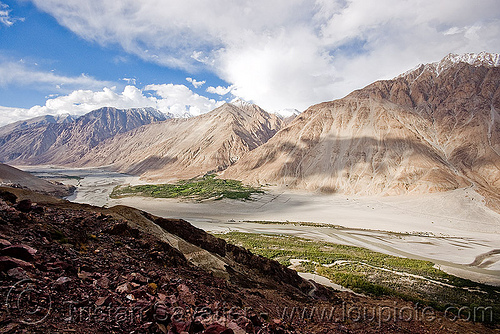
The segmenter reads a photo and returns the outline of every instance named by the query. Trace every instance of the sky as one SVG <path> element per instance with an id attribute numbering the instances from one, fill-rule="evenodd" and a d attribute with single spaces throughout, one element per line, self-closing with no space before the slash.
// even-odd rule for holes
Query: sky
<path id="1" fill-rule="evenodd" d="M 202 114 L 236 98 L 255 103 L 270 112 L 288 109 L 304 110 L 311 105 L 340 98 L 379 79 L 390 79 L 422 63 L 438 61 L 450 53 L 500 52 L 500 6 L 497 0 L 381 0 L 377 1 L 359 0 L 181 0 L 0 0 L 0 125 L 45 114 L 69 114 L 80 115 L 103 106 L 122 108 L 151 107 L 180 116 Z"/>

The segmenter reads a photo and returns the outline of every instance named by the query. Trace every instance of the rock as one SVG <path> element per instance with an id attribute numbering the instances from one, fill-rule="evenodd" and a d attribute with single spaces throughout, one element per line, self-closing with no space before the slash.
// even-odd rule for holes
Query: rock
<path id="1" fill-rule="evenodd" d="M 15 258 L 7 256 L 0 256 L 0 271 L 7 271 L 10 269 L 20 267 L 25 268 L 29 268 L 34 266 L 31 263 Z"/>
<path id="2" fill-rule="evenodd" d="M 202 332 L 205 328 L 203 324 L 199 321 L 195 321 L 191 323 L 190 329 L 189 333 L 195 333 Z"/>
<path id="3" fill-rule="evenodd" d="M 17 196 L 14 194 L 10 192 L 6 191 L 0 191 L 0 198 L 4 200 L 6 202 L 13 204 L 15 204 L 17 200 Z"/>
<path id="4" fill-rule="evenodd" d="M 116 292 L 121 294 L 126 293 L 130 293 L 133 289 L 132 285 L 128 282 L 125 283 L 120 285 L 116 288 Z"/>
<path id="5" fill-rule="evenodd" d="M 206 334 L 234 334 L 234 332 L 233 330 L 219 324 L 213 324 L 209 326 L 208 327 L 204 332 Z"/>
<path id="6" fill-rule="evenodd" d="M 24 199 L 19 202 L 16 207 L 17 207 L 18 210 L 22 212 L 27 212 L 31 211 L 32 207 L 32 203 L 31 200 L 27 199 Z"/>
<path id="7" fill-rule="evenodd" d="M 236 322 L 232 321 L 227 324 L 228 329 L 232 330 L 234 333 L 235 334 L 246 334 L 246 331 L 241 328 Z"/>
<path id="8" fill-rule="evenodd" d="M 163 303 L 161 302 L 159 302 L 154 305 L 155 316 L 154 314 L 156 321 L 164 323 L 168 322 L 170 318 L 170 315 L 168 311 L 168 307 Z"/>
<path id="9" fill-rule="evenodd" d="M 179 296 L 182 301 L 187 304 L 194 305 L 195 303 L 195 298 L 193 294 L 191 293 L 189 288 L 184 284 L 180 284 L 177 288 L 178 292 L 179 292 Z"/>
<path id="10" fill-rule="evenodd" d="M 9 324 L 1 328 L 0 329 L 0 333 L 3 334 L 14 333 L 14 332 L 19 325 L 18 323 L 9 323 Z"/>
<path id="11" fill-rule="evenodd" d="M 130 281 L 134 281 L 139 283 L 143 283 L 144 284 L 148 282 L 148 278 L 139 273 L 133 273 L 129 275 L 129 279 Z"/>
<path id="12" fill-rule="evenodd" d="M 128 228 L 128 226 L 126 222 L 121 222 L 114 225 L 110 228 L 107 229 L 103 232 L 113 235 L 120 235 L 124 233 Z"/>
<path id="13" fill-rule="evenodd" d="M 0 248 L 2 248 L 2 249 L 6 247 L 11 246 L 11 244 L 8 240 L 2 239 L 0 239 Z"/>
<path id="14" fill-rule="evenodd" d="M 72 280 L 68 277 L 62 276 L 64 277 L 59 277 L 54 283 L 54 287 L 58 290 L 63 291 L 67 289 L 69 284 Z"/>
<path id="15" fill-rule="evenodd" d="M 141 287 L 132 291 L 131 294 L 137 299 L 149 299 L 147 298 L 151 296 L 147 293 L 147 287 L 143 287 L 145 286 Z"/>
<path id="16" fill-rule="evenodd" d="M 112 296 L 110 295 L 107 296 L 101 297 L 95 302 L 96 307 L 97 306 L 107 306 L 111 304 L 113 300 Z"/>
<path id="17" fill-rule="evenodd" d="M 110 281 L 105 275 L 97 280 L 97 285 L 101 287 L 101 288 L 108 289 L 109 287 Z"/>
<path id="18" fill-rule="evenodd" d="M 188 331 L 191 323 L 190 321 L 174 321 L 172 324 L 175 329 L 177 333 L 181 333 L 186 332 Z"/>
<path id="19" fill-rule="evenodd" d="M 18 268 L 13 268 L 7 271 L 7 275 L 12 278 L 17 280 L 21 280 L 29 278 L 29 277 L 25 271 L 24 270 L 24 269 L 17 267 Z"/>
<path id="20" fill-rule="evenodd" d="M 33 261 L 34 259 L 34 255 L 36 254 L 37 250 L 33 248 L 26 245 L 13 245 L 5 248 L 0 251 L 1 255 L 13 257 L 19 259 L 26 261 Z"/>

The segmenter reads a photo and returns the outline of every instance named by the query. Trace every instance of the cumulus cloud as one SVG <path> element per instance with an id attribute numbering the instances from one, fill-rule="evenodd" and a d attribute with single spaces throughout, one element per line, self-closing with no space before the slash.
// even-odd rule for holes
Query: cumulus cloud
<path id="1" fill-rule="evenodd" d="M 9 8 L 9 6 L 1 2 L 0 3 L 0 26 L 3 25 L 7 27 L 9 27 L 13 25 L 16 21 L 24 21 L 24 18 L 16 17 L 11 16 L 11 11 Z"/>
<path id="2" fill-rule="evenodd" d="M 270 2 L 265 0 L 243 1 L 215 0 L 167 1 L 149 0 L 135 1 L 66 0 L 31 0 L 41 9 L 51 14 L 62 24 L 83 38 L 104 45 L 118 43 L 127 52 L 154 63 L 193 71 L 199 68 L 208 69 L 233 86 L 232 92 L 236 95 L 256 103 L 267 109 L 297 108 L 302 110 L 311 104 L 340 97 L 379 78 L 390 78 L 420 63 L 438 60 L 451 52 L 457 53 L 486 51 L 497 52 L 500 44 L 500 7 L 495 0 L 472 1 L 466 0 L 422 1 L 383 0 L 370 2 L 359 0 L 278 0 Z"/>
<path id="3" fill-rule="evenodd" d="M 154 91 L 158 97 L 156 100 L 158 109 L 164 112 L 169 112 L 177 116 L 182 116 L 186 114 L 196 116 L 210 111 L 224 103 L 223 101 L 216 101 L 192 92 L 189 88 L 183 85 L 165 84 L 159 85 L 149 85 L 145 87 L 145 91 Z"/>
<path id="4" fill-rule="evenodd" d="M 57 74 L 51 71 L 45 71 L 37 69 L 36 66 L 29 66 L 23 61 L 14 62 L 8 61 L 0 62 L 0 86 L 14 85 L 32 86 L 35 88 L 56 88 L 59 90 L 70 91 L 76 88 L 86 88 L 90 89 L 101 88 L 105 86 L 111 86 L 112 82 L 98 80 L 92 77 L 82 73 L 80 76 L 72 77 Z"/>
<path id="5" fill-rule="evenodd" d="M 43 106 L 38 105 L 28 109 L 18 108 L 0 107 L 0 126 L 17 121 L 44 115 L 60 115 L 68 113 L 72 115 L 82 115 L 96 109 L 109 106 L 124 109 L 130 108 L 151 107 L 158 109 L 166 114 L 170 113 L 177 117 L 194 116 L 208 112 L 223 104 L 225 102 L 206 98 L 195 93 L 184 85 L 164 84 L 160 85 L 148 85 L 142 90 L 134 86 L 128 85 L 121 92 L 106 87 L 100 91 L 86 90 L 76 90 L 67 95 L 49 98 Z"/>
<path id="6" fill-rule="evenodd" d="M 191 83 L 195 88 L 198 88 L 202 86 L 207 82 L 205 81 L 198 81 L 195 79 L 188 77 L 187 76 L 186 81 L 187 81 Z"/>
<path id="7" fill-rule="evenodd" d="M 231 85 L 227 87 L 218 86 L 216 87 L 211 86 L 207 87 L 206 92 L 223 96 L 229 93 L 233 90 L 234 87 Z"/>

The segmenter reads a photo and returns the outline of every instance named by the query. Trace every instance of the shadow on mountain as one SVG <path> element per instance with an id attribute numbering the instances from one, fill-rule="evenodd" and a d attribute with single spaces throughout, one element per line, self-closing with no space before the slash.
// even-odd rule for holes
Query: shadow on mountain
<path id="1" fill-rule="evenodd" d="M 167 165 L 176 162 L 178 159 L 175 157 L 168 157 L 170 156 L 163 157 L 155 156 L 151 156 L 141 161 L 132 165 L 126 169 L 125 173 L 135 175 L 139 175 L 144 173 L 148 171 L 160 170 Z"/>
<path id="2" fill-rule="evenodd" d="M 254 164 L 248 164 L 250 170 L 261 169 L 265 174 L 265 166 L 280 161 L 284 161 L 275 173 L 276 179 L 286 180 L 286 184 L 292 187 L 311 177 L 319 176 L 328 179 L 339 177 L 345 177 L 354 183 L 360 175 L 351 175 L 350 172 L 363 170 L 363 177 L 386 177 L 388 182 L 400 182 L 408 187 L 417 182 L 423 177 L 431 177 L 446 188 L 455 189 L 465 184 L 463 179 L 454 172 L 451 165 L 433 149 L 421 142 L 398 138 L 379 140 L 372 137 L 359 137 L 346 139 L 327 138 L 320 141 L 316 139 L 300 138 L 300 145 L 287 141 L 276 147 L 268 147 Z M 394 180 L 394 169 L 407 166 L 410 171 Z M 333 193 L 339 190 L 327 185 L 319 191 L 329 193 Z"/>

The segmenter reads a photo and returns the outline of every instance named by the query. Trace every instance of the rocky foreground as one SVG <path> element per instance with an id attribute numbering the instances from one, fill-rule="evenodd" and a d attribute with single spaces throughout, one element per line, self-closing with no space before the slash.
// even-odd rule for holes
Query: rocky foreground
<path id="1" fill-rule="evenodd" d="M 377 299 L 333 291 L 300 278 L 295 271 L 286 268 L 271 260 L 254 255 L 249 251 L 216 238 L 182 220 L 159 218 L 138 210 L 122 206 L 107 209 L 72 203 L 23 189 L 0 188 L 0 285 L 2 289 L 2 310 L 0 316 L 0 333 L 249 333 L 469 333 L 490 333 L 500 330 L 490 323 L 476 323 L 438 312 L 430 308 L 393 298 Z"/>

